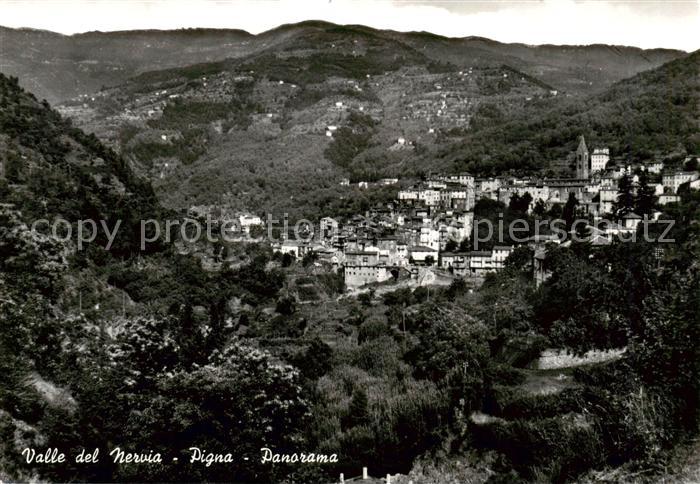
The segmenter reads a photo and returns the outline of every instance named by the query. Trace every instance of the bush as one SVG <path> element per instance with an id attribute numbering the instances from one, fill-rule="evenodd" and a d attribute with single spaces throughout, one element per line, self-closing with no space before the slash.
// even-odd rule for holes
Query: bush
<path id="1" fill-rule="evenodd" d="M 481 425 L 471 425 L 472 443 L 478 448 L 487 448 L 499 451 L 507 458 L 506 469 L 513 468 L 524 478 L 532 478 L 536 476 L 549 482 L 562 482 L 573 478 L 592 467 L 604 463 L 604 449 L 601 438 L 591 423 L 586 422 L 579 416 L 571 414 L 563 417 L 542 419 L 529 421 L 496 421 Z"/>
<path id="2" fill-rule="evenodd" d="M 493 415 L 509 419 L 517 419 L 548 418 L 567 413 L 580 412 L 585 405 L 584 391 L 578 388 L 566 389 L 560 392 L 546 395 L 538 395 L 529 393 L 521 389 L 509 387 L 498 387 L 493 389 L 488 400 L 494 403 L 486 408 L 487 412 Z"/>
<path id="3" fill-rule="evenodd" d="M 383 336 L 366 342 L 357 348 L 354 352 L 352 360 L 353 364 L 374 376 L 393 375 L 399 366 L 401 353 L 397 343 L 394 339 L 388 336 Z"/>
<path id="4" fill-rule="evenodd" d="M 358 343 L 361 344 L 378 338 L 390 334 L 390 329 L 386 321 L 380 317 L 372 317 L 361 324 L 358 333 Z"/>
<path id="5" fill-rule="evenodd" d="M 276 307 L 275 309 L 277 313 L 288 316 L 294 314 L 296 307 L 294 298 L 289 296 L 283 296 L 277 300 Z"/>

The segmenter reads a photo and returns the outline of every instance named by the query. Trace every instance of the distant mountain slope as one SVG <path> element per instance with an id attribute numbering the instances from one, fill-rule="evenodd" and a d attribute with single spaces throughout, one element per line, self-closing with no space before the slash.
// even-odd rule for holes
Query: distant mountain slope
<path id="1" fill-rule="evenodd" d="M 558 93 L 555 87 L 506 64 L 460 67 L 434 58 L 387 33 L 361 27 L 309 23 L 282 27 L 266 35 L 285 40 L 240 58 L 143 73 L 112 89 L 66 103 L 59 109 L 122 153 L 138 171 L 151 179 L 161 201 L 171 208 L 186 208 L 194 204 L 227 202 L 236 207 L 257 210 L 296 211 L 303 207 L 315 212 L 324 193 L 341 194 L 338 184 L 344 176 L 356 181 L 418 174 L 434 170 L 469 170 L 478 175 L 541 173 L 567 175 L 566 160 L 581 133 L 594 145 L 601 142 L 612 149 L 613 155 L 650 157 L 680 150 L 691 151 L 694 89 L 692 70 L 696 53 L 621 82 L 598 94 L 569 96 Z"/>
<path id="2" fill-rule="evenodd" d="M 310 48 L 315 49 L 337 40 L 339 49 L 345 39 L 360 36 L 371 36 L 393 42 L 398 51 L 408 46 L 433 61 L 450 62 L 461 68 L 495 67 L 506 64 L 542 80 L 558 89 L 573 92 L 590 92 L 683 55 L 680 51 L 657 49 L 649 50 L 612 46 L 528 46 L 521 44 L 505 44 L 481 38 L 450 39 L 432 34 L 382 31 L 360 26 L 341 26 L 319 21 L 309 21 L 279 27 L 257 35 L 238 30 L 194 29 L 162 31 L 93 32 L 68 36 L 39 30 L 0 28 L 0 71 L 6 74 L 18 76 L 21 84 L 52 103 L 95 91 L 104 86 L 113 86 L 141 72 L 241 57 L 276 46 L 283 51 L 286 47 L 285 43 L 306 37 Z"/>
<path id="3" fill-rule="evenodd" d="M 30 29 L 12 29 L 0 27 L 0 72 L 19 77 L 23 86 L 53 103 L 58 101 L 99 90 L 103 86 L 111 86 L 143 71 L 186 65 L 198 62 L 213 61 L 245 54 L 254 49 L 250 44 L 251 35 L 243 31 L 229 30 L 194 29 L 171 31 L 92 32 L 70 36 Z"/>
<path id="4" fill-rule="evenodd" d="M 528 102 L 556 103 L 553 87 L 506 65 L 464 68 L 437 61 L 383 33 L 364 28 L 289 26 L 269 35 L 290 35 L 285 41 L 241 58 L 143 73 L 114 88 L 65 103 L 60 109 L 83 127 L 115 147 L 143 173 L 150 176 L 161 199 L 171 208 L 185 208 L 193 204 L 220 202 L 223 198 L 237 207 L 258 210 L 276 208 L 282 211 L 300 207 L 314 193 L 337 189 L 341 179 L 370 180 L 434 168 L 423 160 L 441 146 L 463 135 L 483 109 L 509 113 L 522 109 Z"/>
<path id="5" fill-rule="evenodd" d="M 645 50 L 633 47 L 598 44 L 583 46 L 557 45 L 546 45 L 504 44 L 483 38 L 471 37 L 460 39 L 448 39 L 424 33 L 398 34 L 408 44 L 436 60 L 447 61 L 462 66 L 490 62 L 509 65 L 541 80 L 563 91 L 574 93 L 587 93 L 600 90 L 619 80 L 630 77 L 640 72 L 657 67 L 669 61 L 684 56 L 683 52 L 666 49 L 649 49 Z"/>
<path id="6" fill-rule="evenodd" d="M 567 99 L 559 105 L 543 109 L 534 105 L 512 116 L 504 116 L 498 112 L 480 120 L 462 140 L 444 149 L 440 158 L 456 169 L 469 169 L 479 173 L 497 174 L 509 170 L 535 169 L 548 166 L 552 161 L 565 159 L 568 154 L 575 149 L 577 136 L 583 134 L 589 142 L 589 147 L 598 145 L 610 147 L 612 155 L 623 159 L 641 160 L 657 158 L 673 154 L 700 153 L 700 50 L 684 57 L 617 83 L 602 93 L 583 98 Z"/>

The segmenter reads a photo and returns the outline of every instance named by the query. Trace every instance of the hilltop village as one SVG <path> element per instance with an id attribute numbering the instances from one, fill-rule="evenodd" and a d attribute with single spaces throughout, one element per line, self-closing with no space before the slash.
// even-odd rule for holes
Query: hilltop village
<path id="1" fill-rule="evenodd" d="M 608 245 L 617 236 L 634 233 L 643 219 L 654 220 L 661 214 L 652 208 L 679 201 L 678 189 L 686 183 L 690 189 L 700 189 L 700 177 L 697 170 L 670 169 L 661 162 L 629 164 L 611 161 L 610 150 L 604 147 L 588 148 L 582 135 L 573 157 L 576 176 L 572 178 L 522 178 L 503 176 L 488 178 L 477 178 L 467 173 L 430 175 L 414 185 L 400 188 L 394 201 L 371 209 L 341 222 L 331 217 L 323 217 L 314 230 L 304 227 L 294 236 L 289 233 L 281 240 L 272 240 L 273 250 L 300 259 L 308 257 L 343 271 L 346 288 L 352 289 L 370 284 L 402 279 L 412 280 L 419 284 L 438 283 L 442 276 L 446 282 L 458 277 L 480 277 L 503 268 L 506 260 L 519 243 L 529 246 L 533 254 L 534 276 L 540 283 L 546 276 L 541 269 L 545 243 L 572 243 L 548 231 L 532 233 L 514 243 L 497 231 L 487 240 L 477 240 L 474 209 L 477 201 L 484 199 L 502 203 L 504 207 L 524 206 L 527 215 L 560 214 L 563 206 L 574 201 L 576 219 L 583 220 L 587 240 L 594 245 Z M 622 178 L 627 179 L 632 197 L 643 186 L 650 196 L 652 210 L 640 214 L 620 206 Z M 237 217 L 238 229 L 245 235 L 265 236 L 265 220 L 257 215 L 243 214 Z M 359 189 L 400 184 L 399 178 L 386 178 L 373 183 L 358 182 Z M 687 157 L 683 166 L 692 165 L 693 157 Z M 203 212 L 192 208 L 191 213 L 202 216 Z"/>

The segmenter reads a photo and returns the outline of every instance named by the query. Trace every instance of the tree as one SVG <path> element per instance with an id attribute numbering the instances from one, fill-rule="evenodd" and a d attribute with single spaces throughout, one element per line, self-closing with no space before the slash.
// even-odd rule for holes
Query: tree
<path id="1" fill-rule="evenodd" d="M 531 330 L 532 325 L 533 313 L 531 300 L 534 287 L 532 280 L 521 268 L 531 266 L 532 255 L 527 247 L 518 248 L 518 253 L 511 255 L 509 259 L 514 255 L 523 260 L 519 261 L 514 260 L 502 271 L 487 278 L 477 293 L 478 297 L 470 313 L 479 318 L 490 326 L 496 335 L 515 332 L 523 334 Z"/>
<path id="2" fill-rule="evenodd" d="M 175 322 L 170 318 L 163 318 L 140 316 L 129 319 L 123 323 L 120 332 L 114 342 L 110 345 L 109 354 L 113 363 L 128 370 L 131 375 L 137 378 L 152 378 L 159 372 L 173 369 L 178 363 L 178 356 L 184 349 L 176 339 Z"/>
<path id="3" fill-rule="evenodd" d="M 650 216 L 655 204 L 655 191 L 654 187 L 649 185 L 648 180 L 648 176 L 646 171 L 642 171 L 639 176 L 639 183 L 635 199 L 635 209 L 638 214 L 642 216 Z"/>
<path id="4" fill-rule="evenodd" d="M 328 372 L 332 367 L 332 362 L 333 352 L 332 348 L 316 336 L 304 351 L 298 353 L 293 362 L 301 370 L 302 376 L 311 380 L 316 380 Z"/>
<path id="5" fill-rule="evenodd" d="M 527 213 L 530 205 L 532 201 L 532 197 L 529 192 L 525 192 L 521 197 L 517 193 L 512 195 L 509 202 L 509 210 L 514 212 L 521 213 Z"/>
<path id="6" fill-rule="evenodd" d="M 450 239 L 446 242 L 444 250 L 446 252 L 453 252 L 457 250 L 458 249 L 458 245 L 456 241 L 452 239 Z"/>
<path id="7" fill-rule="evenodd" d="M 584 352 L 593 348 L 607 348 L 624 346 L 630 326 L 631 310 L 624 306 L 627 298 L 621 297 L 625 290 L 621 283 L 616 280 L 616 266 L 608 271 L 605 264 L 594 263 L 584 254 L 580 254 L 571 249 L 551 248 L 547 254 L 547 263 L 552 275 L 539 289 L 535 296 L 535 308 L 536 318 L 543 332 L 551 337 L 554 343 Z M 621 260 L 620 265 L 627 265 L 627 260 Z"/>
<path id="8" fill-rule="evenodd" d="M 410 331 L 417 335 L 418 341 L 412 349 L 406 354 L 406 359 L 414 364 L 415 373 L 418 378 L 427 378 L 436 382 L 446 377 L 455 366 L 466 364 L 473 373 L 484 367 L 486 360 L 490 354 L 488 344 L 490 333 L 485 325 L 455 305 L 439 305 L 429 305 L 407 322 Z"/>
<path id="9" fill-rule="evenodd" d="M 575 228 L 576 242 L 586 244 L 587 247 L 591 236 L 591 232 L 590 227 L 587 223 L 581 222 L 576 224 Z"/>
<path id="10" fill-rule="evenodd" d="M 552 219 L 557 219 L 562 217 L 562 205 L 560 204 L 554 203 L 548 212 L 548 216 Z"/>
<path id="11" fill-rule="evenodd" d="M 563 209 L 562 213 L 562 217 L 564 220 L 566 225 L 567 231 L 570 230 L 576 218 L 577 212 L 578 201 L 574 193 L 570 192 L 566 203 Z"/>
<path id="12" fill-rule="evenodd" d="M 367 292 L 361 293 L 358 297 L 358 301 L 365 307 L 370 307 L 372 303 L 372 300 L 376 291 L 373 287 Z"/>
<path id="13" fill-rule="evenodd" d="M 615 204 L 614 211 L 615 214 L 618 219 L 622 217 L 633 210 L 635 201 L 633 190 L 633 186 L 631 177 L 625 173 L 618 182 L 618 191 L 617 200 Z"/>
<path id="14" fill-rule="evenodd" d="M 188 367 L 193 363 L 200 363 L 204 357 L 205 347 L 205 339 L 198 320 L 190 303 L 185 304 L 180 316 L 178 331 L 175 337 L 178 346 L 183 349 L 179 353 L 181 361 L 180 362 L 183 366 Z"/>
<path id="15" fill-rule="evenodd" d="M 250 227 L 249 235 L 251 239 L 257 239 L 261 238 L 265 236 L 265 227 L 261 225 L 254 225 Z"/>
<path id="16" fill-rule="evenodd" d="M 302 260 L 302 266 L 306 268 L 307 267 L 311 265 L 318 260 L 318 253 L 312 251 L 308 251 L 304 256 Z"/>
<path id="17" fill-rule="evenodd" d="M 173 455 L 173 442 L 178 442 L 179 462 L 165 459 L 163 465 L 135 465 L 119 467 L 117 480 L 276 482 L 281 480 L 277 473 L 285 470 L 260 463 L 260 448 L 266 447 L 287 453 L 304 450 L 304 436 L 309 416 L 309 404 L 304 397 L 298 374 L 291 366 L 281 365 L 267 353 L 235 341 L 222 352 L 215 352 L 204 365 L 191 369 L 159 374 L 156 390 L 147 394 L 131 396 L 134 407 L 122 424 L 121 447 L 142 448 Z M 225 465 L 189 464 L 189 447 L 223 454 L 230 453 L 240 457 Z"/>
<path id="18" fill-rule="evenodd" d="M 349 405 L 348 414 L 346 421 L 346 427 L 349 428 L 368 424 L 370 419 L 368 405 L 368 398 L 366 392 L 361 388 L 357 388 L 353 393 L 351 401 Z"/>
<path id="19" fill-rule="evenodd" d="M 454 300 L 458 296 L 466 292 L 467 288 L 467 284 L 463 278 L 458 278 L 453 280 L 450 285 L 445 292 L 446 297 L 450 300 Z"/>
<path id="20" fill-rule="evenodd" d="M 504 266 L 505 270 L 515 274 L 525 274 L 528 278 L 531 277 L 532 272 L 533 254 L 532 250 L 526 246 L 519 246 L 505 259 Z"/>
<path id="21" fill-rule="evenodd" d="M 642 312 L 642 323 L 639 330 L 632 338 L 631 353 L 631 360 L 645 383 L 657 389 L 665 400 L 671 396 L 677 413 L 677 418 L 685 429 L 692 429 L 696 428 L 700 398 L 700 348 L 697 343 L 700 336 L 700 314 L 697 310 L 700 305 L 700 279 L 697 274 L 690 270 L 682 274 L 669 274 L 662 287 L 656 288 L 645 300 Z"/>
<path id="22" fill-rule="evenodd" d="M 281 262 L 282 267 L 289 267 L 294 261 L 294 257 L 291 253 L 286 252 L 282 255 Z"/>
<path id="23" fill-rule="evenodd" d="M 520 203 L 520 195 L 517 193 L 515 193 L 511 195 L 509 202 L 508 209 L 512 211 L 518 211 L 517 207 L 519 207 Z"/>
<path id="24" fill-rule="evenodd" d="M 396 305 L 401 306 L 410 306 L 413 302 L 412 293 L 409 287 L 403 287 L 390 292 L 385 293 L 383 296 L 383 301 L 385 305 L 390 306 Z"/>
<path id="25" fill-rule="evenodd" d="M 17 153 L 10 151 L 7 156 L 7 160 L 5 164 L 5 178 L 12 183 L 19 183 L 23 177 L 24 173 L 24 169 L 25 165 L 21 157 Z"/>
<path id="26" fill-rule="evenodd" d="M 546 206 L 543 200 L 542 199 L 538 199 L 535 204 L 534 208 L 533 209 L 533 213 L 536 217 L 541 218 L 546 214 Z"/>
<path id="27" fill-rule="evenodd" d="M 294 297 L 288 296 L 284 296 L 277 300 L 276 307 L 276 312 L 280 314 L 288 316 L 293 314 L 296 310 Z"/>

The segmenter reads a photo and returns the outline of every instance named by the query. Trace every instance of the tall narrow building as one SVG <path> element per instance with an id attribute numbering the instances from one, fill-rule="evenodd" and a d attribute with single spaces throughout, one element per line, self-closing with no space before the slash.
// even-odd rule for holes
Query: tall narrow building
<path id="1" fill-rule="evenodd" d="M 576 151 L 576 179 L 589 179 L 590 163 L 590 159 L 588 150 L 585 142 L 584 135 L 580 136 L 580 141 L 578 147 Z"/>
<path id="2" fill-rule="evenodd" d="M 604 171 L 610 158 L 609 153 L 609 148 L 594 148 L 593 152 L 590 157 L 591 161 L 591 173 L 599 172 Z"/>

